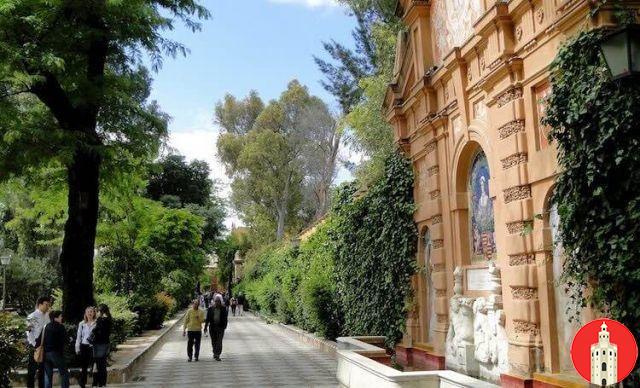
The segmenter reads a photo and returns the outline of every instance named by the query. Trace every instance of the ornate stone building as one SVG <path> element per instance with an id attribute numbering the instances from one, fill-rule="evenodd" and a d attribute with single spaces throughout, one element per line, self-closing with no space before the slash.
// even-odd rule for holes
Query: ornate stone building
<path id="1" fill-rule="evenodd" d="M 559 280 L 562 268 L 562 246 L 557 240 L 558 215 L 549 202 L 558 169 L 554 145 L 547 142 L 545 126 L 539 124 L 544 112 L 544 98 L 550 91 L 547 69 L 562 42 L 578 31 L 610 23 L 612 13 L 606 9 L 589 17 L 594 1 L 579 0 L 399 0 L 397 10 L 407 26 L 398 39 L 394 79 L 387 92 L 384 108 L 397 140 L 413 161 L 416 175 L 415 198 L 418 207 L 414 217 L 421 237 L 417 260 L 424 269 L 413 280 L 418 305 L 408 320 L 407 335 L 397 353 L 403 361 L 431 368 L 449 367 L 509 386 L 562 386 L 576 381 L 568 350 L 579 323 L 570 323 L 566 314 L 568 298 Z"/>

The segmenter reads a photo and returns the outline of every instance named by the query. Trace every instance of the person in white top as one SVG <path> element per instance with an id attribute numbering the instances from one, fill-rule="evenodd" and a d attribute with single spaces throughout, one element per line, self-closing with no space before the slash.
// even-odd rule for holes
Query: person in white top
<path id="1" fill-rule="evenodd" d="M 35 351 L 40 345 L 42 339 L 41 336 L 44 326 L 50 322 L 48 314 L 51 304 L 50 298 L 46 297 L 40 297 L 37 301 L 35 311 L 28 315 L 27 320 L 27 330 L 26 335 L 29 348 L 28 364 L 27 385 L 28 388 L 35 388 L 35 383 L 36 375 L 38 375 L 38 388 L 44 388 L 44 371 L 43 364 L 35 362 L 33 355 Z"/>
<path id="2" fill-rule="evenodd" d="M 79 386 L 83 388 L 86 386 L 88 370 L 93 369 L 93 352 L 89 339 L 96 324 L 96 312 L 94 307 L 90 306 L 85 309 L 84 319 L 78 324 L 78 329 L 76 338 L 75 347 L 76 354 L 80 355 L 81 371 L 81 375 L 79 381 Z"/>

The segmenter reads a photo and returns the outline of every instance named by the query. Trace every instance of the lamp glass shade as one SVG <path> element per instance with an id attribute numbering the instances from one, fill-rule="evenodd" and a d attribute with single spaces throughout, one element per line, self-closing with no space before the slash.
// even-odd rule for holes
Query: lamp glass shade
<path id="1" fill-rule="evenodd" d="M 640 72 L 640 31 L 637 26 L 629 26 L 622 29 L 606 35 L 600 43 L 602 53 L 613 79 L 619 78 Z"/>
<path id="2" fill-rule="evenodd" d="M 10 264 L 11 260 L 11 253 L 7 252 L 3 252 L 0 256 L 0 262 L 3 266 L 7 266 Z"/>

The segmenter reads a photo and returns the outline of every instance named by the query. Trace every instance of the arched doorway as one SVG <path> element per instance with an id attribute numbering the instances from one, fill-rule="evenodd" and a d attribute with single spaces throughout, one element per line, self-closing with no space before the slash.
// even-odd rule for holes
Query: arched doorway
<path id="1" fill-rule="evenodd" d="M 493 203 L 489 191 L 490 171 L 487 157 L 482 149 L 478 149 L 472 159 L 469 172 L 468 181 L 469 205 L 469 228 L 470 234 L 469 239 L 471 247 L 471 264 L 480 263 L 496 259 L 496 253 L 494 215 Z"/>

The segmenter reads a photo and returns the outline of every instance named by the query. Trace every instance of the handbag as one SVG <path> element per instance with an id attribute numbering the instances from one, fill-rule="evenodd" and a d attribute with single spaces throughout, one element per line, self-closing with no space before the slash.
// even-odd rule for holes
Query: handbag
<path id="1" fill-rule="evenodd" d="M 46 330 L 48 324 L 44 326 L 42 334 L 42 339 L 40 344 L 35 350 L 33 355 L 34 361 L 38 363 L 42 363 L 44 360 L 44 345 Z"/>
<path id="2" fill-rule="evenodd" d="M 105 358 L 109 353 L 110 349 L 110 345 L 108 344 L 94 344 L 93 347 L 93 357 L 94 359 Z"/>

